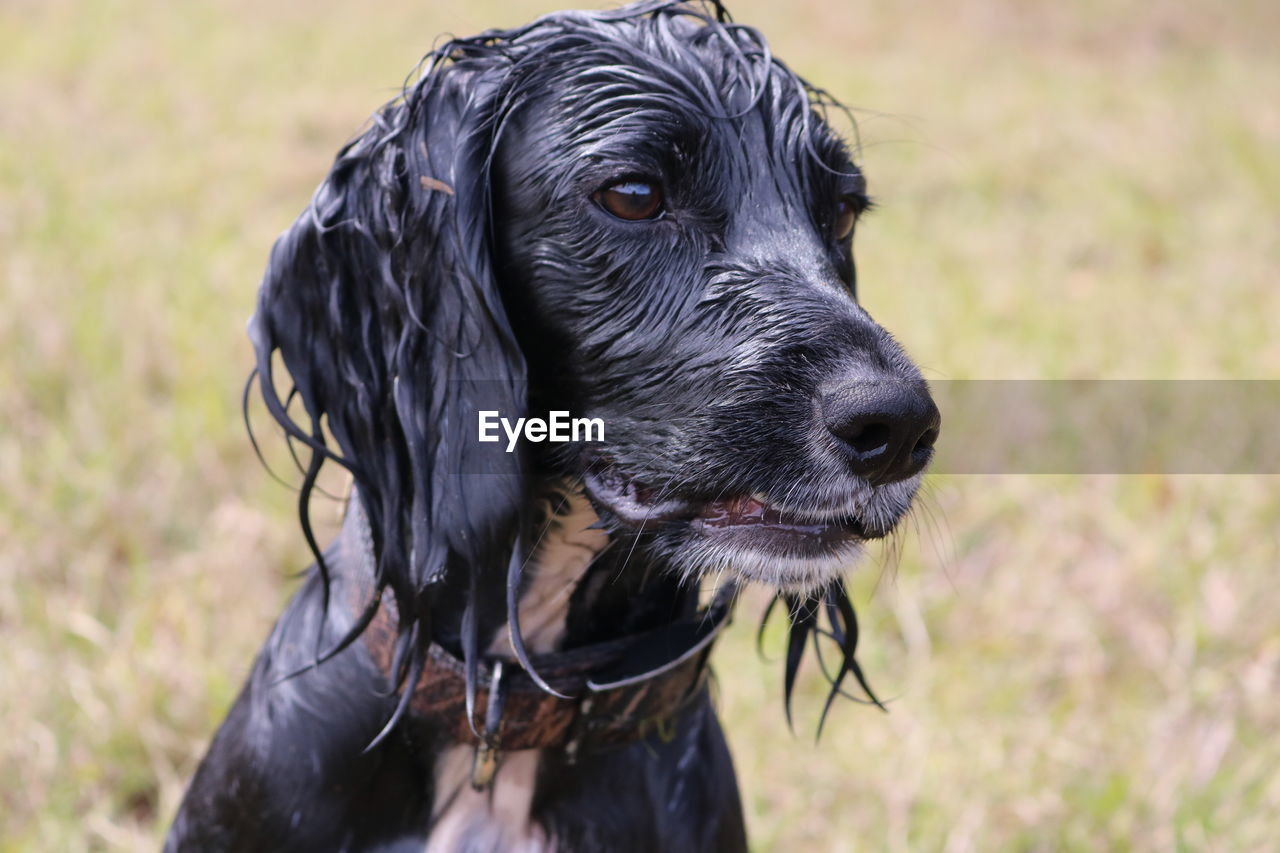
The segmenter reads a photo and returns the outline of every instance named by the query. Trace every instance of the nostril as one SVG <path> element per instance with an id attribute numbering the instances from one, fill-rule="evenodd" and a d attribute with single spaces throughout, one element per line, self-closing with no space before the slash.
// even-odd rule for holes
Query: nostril
<path id="1" fill-rule="evenodd" d="M 939 429 L 935 427 L 925 431 L 917 441 L 913 449 L 913 454 L 927 452 L 933 448 L 939 435 Z"/>
<path id="2" fill-rule="evenodd" d="M 891 436 L 891 428 L 887 424 L 880 422 L 871 422 L 860 425 L 852 430 L 844 437 L 844 441 L 856 452 L 863 456 L 877 455 L 887 449 Z"/>

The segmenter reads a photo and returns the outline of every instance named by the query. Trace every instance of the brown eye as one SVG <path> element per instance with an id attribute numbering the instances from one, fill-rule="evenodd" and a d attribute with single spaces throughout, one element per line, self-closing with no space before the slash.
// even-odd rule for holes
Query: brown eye
<path id="1" fill-rule="evenodd" d="M 633 221 L 645 220 L 654 218 L 662 212 L 663 198 L 661 187 L 657 183 L 639 180 L 624 180 L 601 189 L 593 195 L 593 199 L 610 214 L 624 220 Z"/>
<path id="2" fill-rule="evenodd" d="M 837 242 L 843 242 L 852 234 L 858 214 L 858 208 L 850 198 L 841 198 L 837 206 L 833 229 L 834 236 Z"/>

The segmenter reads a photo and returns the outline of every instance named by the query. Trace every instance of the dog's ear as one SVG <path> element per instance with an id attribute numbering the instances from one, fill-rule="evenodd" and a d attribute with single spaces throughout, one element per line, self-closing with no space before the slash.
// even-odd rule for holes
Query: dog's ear
<path id="1" fill-rule="evenodd" d="M 489 162 L 493 145 L 494 110 L 504 62 L 495 52 L 472 54 L 454 43 L 429 56 L 421 81 L 374 117 L 370 128 L 343 149 L 303 215 L 274 245 L 251 329 L 263 399 L 293 440 L 311 449 L 301 500 L 302 527 L 324 570 L 305 509 L 317 472 L 326 459 L 350 468 L 373 535 L 379 590 L 389 585 L 396 596 L 404 632 L 436 580 L 451 566 L 507 565 L 524 496 L 521 455 L 477 440 L 478 410 L 497 410 L 510 419 L 525 415 L 525 366 L 495 284 L 491 246 Z M 308 416 L 295 421 L 277 392 L 271 367 L 278 351 Z"/>

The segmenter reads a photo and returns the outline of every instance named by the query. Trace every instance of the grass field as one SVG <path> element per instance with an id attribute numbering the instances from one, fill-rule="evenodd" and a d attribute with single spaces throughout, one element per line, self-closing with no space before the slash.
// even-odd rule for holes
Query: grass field
<path id="1" fill-rule="evenodd" d="M 302 208 L 338 146 L 395 88 L 436 35 L 517 23 L 557 5 L 543 0 L 354 3 L 335 0 L 193 0 L 186 2 L 11 0 L 0 6 L 0 823 L 0 851 L 154 850 L 192 770 L 307 557 L 286 490 L 262 473 L 239 424 L 238 394 L 252 361 L 243 331 L 271 240 Z M 1095 851 L 1273 851 L 1280 831 L 1280 485 L 1268 477 L 936 476 L 895 561 L 882 554 L 852 579 L 864 625 L 862 661 L 892 712 L 839 705 L 819 746 L 811 738 L 822 684 L 807 672 L 795 738 L 782 721 L 777 632 L 770 662 L 756 658 L 752 626 L 762 598 L 748 600 L 718 658 L 721 695 L 757 850 Z M 1280 10 L 1272 3 L 963 0 L 948 4 L 743 0 L 734 14 L 768 33 L 778 55 L 858 109 L 864 162 L 880 206 L 857 238 L 863 301 L 935 378 L 1273 378 L 1280 368 Z"/>

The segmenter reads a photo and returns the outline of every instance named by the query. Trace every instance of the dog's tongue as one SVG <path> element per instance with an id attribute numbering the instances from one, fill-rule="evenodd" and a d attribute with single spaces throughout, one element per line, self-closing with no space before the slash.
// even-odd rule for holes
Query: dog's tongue
<path id="1" fill-rule="evenodd" d="M 755 532 L 772 536 L 815 537 L 824 542 L 840 542 L 855 538 L 870 538 L 859 523 L 852 519 L 819 521 L 805 519 L 784 513 L 748 496 L 716 501 L 706 505 L 698 518 L 705 527 L 718 529 L 732 535 L 734 529 L 755 529 Z"/>
<path id="2" fill-rule="evenodd" d="M 748 495 L 731 499 L 716 501 L 707 505 L 701 516 L 709 526 L 724 526 L 754 524 L 779 524 L 787 522 L 782 513 L 767 506 Z"/>

